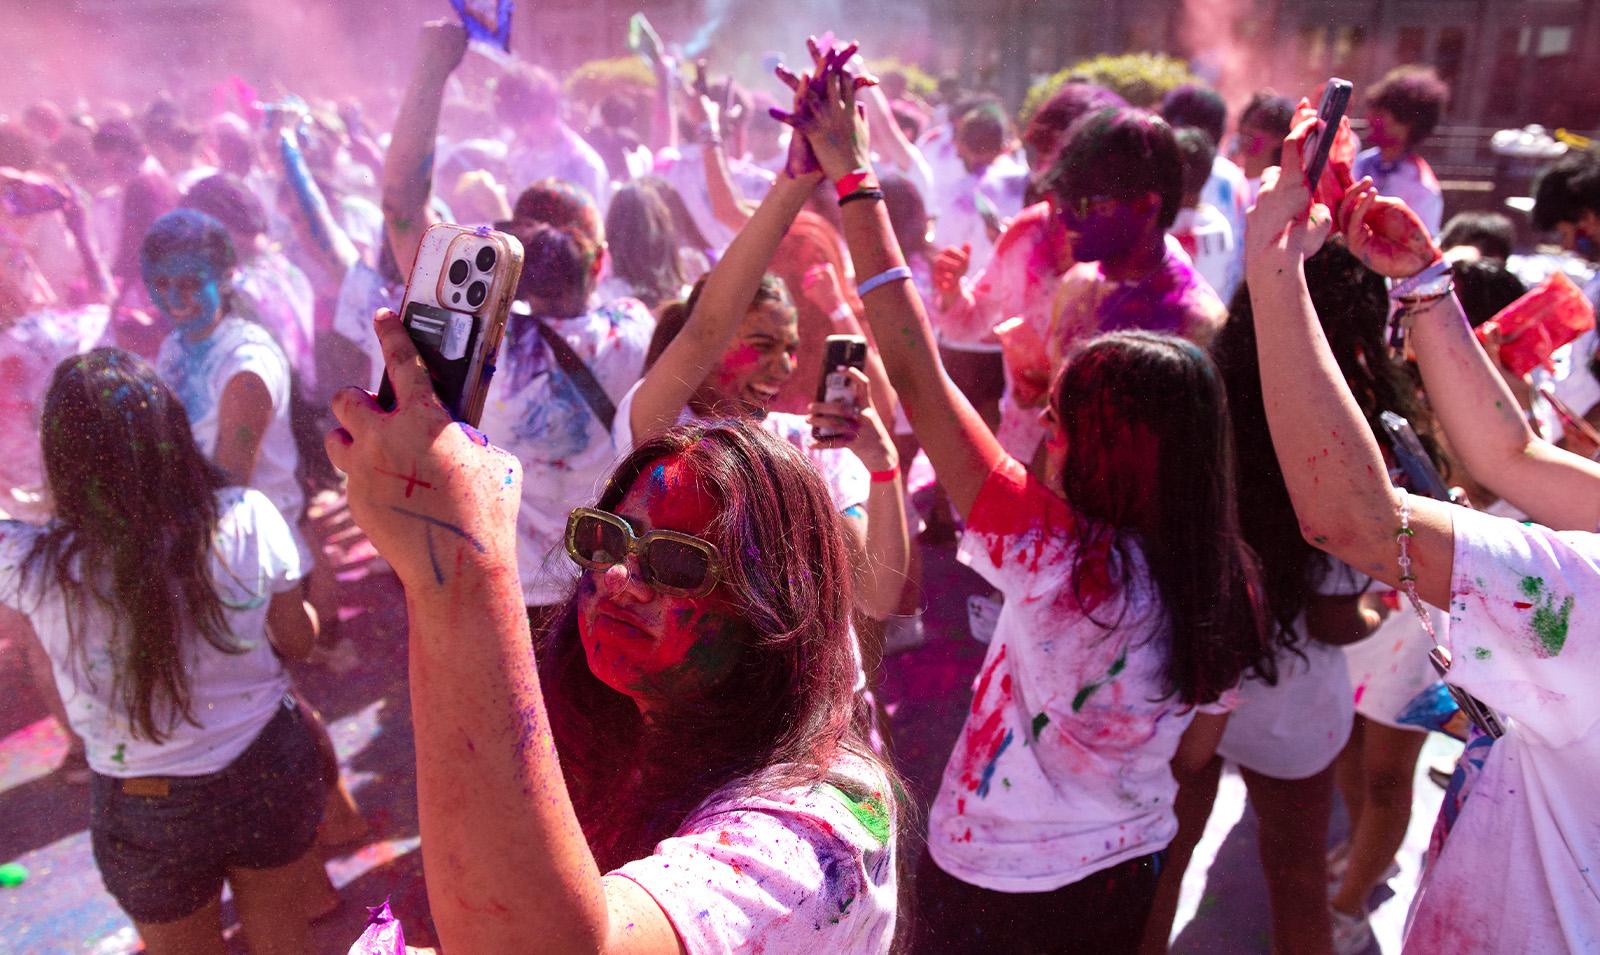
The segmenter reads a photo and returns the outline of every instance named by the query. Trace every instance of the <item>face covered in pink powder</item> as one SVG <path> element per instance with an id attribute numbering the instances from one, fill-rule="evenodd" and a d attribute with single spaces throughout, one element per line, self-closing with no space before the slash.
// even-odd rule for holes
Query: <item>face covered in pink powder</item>
<path id="1" fill-rule="evenodd" d="M 734 612 L 723 584 L 701 597 L 676 596 L 658 591 L 641 578 L 637 556 L 604 570 L 586 569 L 578 588 L 578 619 L 580 636 L 591 671 L 605 684 L 633 698 L 642 711 L 692 700 L 719 684 L 733 669 L 740 655 L 745 624 Z M 709 540 L 707 532 L 721 507 L 692 466 L 676 456 L 648 464 L 613 512 L 630 524 L 636 537 L 652 530 L 671 530 Z"/>
<path id="2" fill-rule="evenodd" d="M 762 417 L 794 370 L 799 341 L 797 314 L 791 306 L 776 302 L 763 302 L 747 311 L 735 339 L 696 394 L 693 403 L 701 414 L 732 417 Z"/>

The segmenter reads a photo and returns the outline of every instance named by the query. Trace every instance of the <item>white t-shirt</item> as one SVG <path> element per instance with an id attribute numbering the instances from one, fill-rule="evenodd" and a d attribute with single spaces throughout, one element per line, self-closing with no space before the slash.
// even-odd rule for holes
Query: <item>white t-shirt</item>
<path id="1" fill-rule="evenodd" d="M 76 309 L 51 309 L 27 314 L 0 331 L 0 511 L 10 503 L 6 493 L 13 489 L 36 489 L 44 482 L 41 446 L 41 409 L 56 367 L 61 361 L 93 349 L 107 330 L 110 311 L 102 304 Z"/>
<path id="2" fill-rule="evenodd" d="M 82 624 L 83 656 L 72 653 L 65 598 L 48 570 L 28 575 L 25 588 L 21 565 L 37 539 L 50 528 L 0 521 L 0 602 L 26 614 L 51 660 L 55 680 L 74 732 L 84 738 L 89 765 L 100 774 L 117 777 L 206 775 L 223 769 L 249 746 L 276 711 L 291 682 L 267 638 L 266 619 L 271 596 L 296 587 L 304 569 L 287 524 L 261 492 L 238 487 L 218 491 L 219 520 L 214 540 L 211 570 L 229 632 L 242 653 L 223 653 L 198 634 L 185 634 L 185 670 L 189 680 L 191 712 L 198 726 L 178 717 L 165 741 L 158 745 L 133 735 L 130 722 L 112 694 L 112 649 L 107 639 L 115 624 L 92 602 L 82 617 L 75 608 L 71 619 Z"/>
<path id="3" fill-rule="evenodd" d="M 1385 163 L 1377 146 L 1358 153 L 1352 168 L 1352 179 L 1358 182 L 1364 177 L 1370 176 L 1381 195 L 1402 199 L 1416 214 L 1431 235 L 1437 235 L 1441 229 L 1443 208 L 1442 188 L 1428 162 L 1416 153 L 1408 153 L 1392 163 Z"/>
<path id="4" fill-rule="evenodd" d="M 514 143 L 508 148 L 507 161 L 510 172 L 510 192 L 513 197 L 535 182 L 547 178 L 555 178 L 579 187 L 594 201 L 603 214 L 610 199 L 610 177 L 602 157 L 579 135 L 563 123 L 558 126 L 555 141 L 539 145 Z"/>
<path id="5" fill-rule="evenodd" d="M 993 255 L 996 242 L 992 239 L 983 213 L 986 208 L 1003 222 L 1013 218 L 1022 210 L 1029 179 L 1027 167 L 1007 155 L 1002 155 L 976 173 L 963 171 L 957 178 L 936 179 L 929 211 L 934 218 L 934 246 L 942 248 L 970 243 L 971 247 L 970 271 L 981 271 Z"/>
<path id="6" fill-rule="evenodd" d="M 1481 768 L 1437 857 L 1425 872 L 1408 921 L 1404 951 L 1417 954 L 1442 952 L 1504 955 L 1600 951 L 1600 828 L 1594 802 L 1600 790 L 1600 696 L 1594 691 L 1600 671 L 1600 534 L 1562 532 L 1454 507 L 1454 554 L 1448 639 L 1453 659 L 1449 679 L 1499 712 L 1508 732 L 1489 746 Z"/>
<path id="7" fill-rule="evenodd" d="M 1233 710 L 1217 750 L 1218 754 L 1258 773 L 1275 779 L 1294 780 L 1309 778 L 1325 769 L 1345 746 L 1353 725 L 1354 709 L 1348 669 L 1342 649 L 1307 636 L 1304 612 L 1293 624 L 1298 641 L 1295 650 L 1280 650 L 1277 655 L 1278 679 L 1274 686 L 1257 679 L 1246 679 L 1240 685 L 1237 707 Z M 1370 579 L 1333 558 L 1318 561 L 1324 569 L 1312 592 L 1325 596 L 1363 594 Z"/>
<path id="8" fill-rule="evenodd" d="M 812 445 L 810 424 L 805 416 L 783 412 L 768 412 L 762 420 L 749 419 L 746 423 L 755 425 L 784 440 L 802 452 L 822 477 L 836 510 L 842 514 L 854 507 L 864 507 L 871 490 L 870 472 L 849 448 L 822 449 Z M 635 447 L 631 427 L 631 407 L 639 387 L 636 383 L 618 404 L 613 431 L 613 437 L 619 458 L 627 454 Z M 678 424 L 707 421 L 694 414 L 686 405 L 677 419 Z"/>
<path id="9" fill-rule="evenodd" d="M 1421 726 L 1399 722 L 1399 718 L 1418 696 L 1438 683 L 1438 676 L 1429 659 L 1432 642 L 1405 596 L 1400 594 L 1398 608 L 1390 612 L 1379 627 L 1367 638 L 1343 647 L 1356 712 L 1365 718 L 1396 729 L 1425 732 Z M 1445 633 L 1447 618 L 1441 610 L 1424 605 L 1432 621 L 1436 635 Z M 1384 583 L 1374 583 L 1373 592 L 1380 593 L 1389 589 Z"/>
<path id="10" fill-rule="evenodd" d="M 1118 592 L 1115 548 L 1102 555 L 1077 555 L 1072 509 L 1009 457 L 987 478 L 969 517 L 957 555 L 1006 597 L 976 685 L 969 715 L 949 760 L 929 817 L 928 850 L 942 870 L 972 885 L 1003 892 L 1043 892 L 1058 889 L 1123 861 L 1162 850 L 1178 831 L 1172 804 L 1178 788 L 1168 765 L 1196 712 L 1225 712 L 1232 702 L 1188 708 L 1163 691 L 1167 621 L 1139 552 L 1129 545 L 1129 588 Z M 1088 562 L 1080 586 L 1081 606 L 1071 581 L 1074 559 Z"/>
<path id="11" fill-rule="evenodd" d="M 598 486 L 618 457 L 611 437 L 572 380 L 562 371 L 531 318 L 513 315 L 507 328 L 499 368 L 491 382 L 480 425 L 492 442 L 516 456 L 523 466 L 522 505 L 518 513 L 518 565 L 526 604 L 540 607 L 562 601 L 577 577 L 577 568 L 564 554 L 563 536 L 570 509 L 595 502 Z M 637 300 L 625 297 L 578 317 L 545 320 L 579 356 L 614 404 L 638 380 L 655 323 L 652 314 Z"/>
<path id="12" fill-rule="evenodd" d="M 1191 259 L 1195 268 L 1217 294 L 1225 306 L 1230 300 L 1236 284 L 1232 273 L 1238 250 L 1238 241 L 1227 218 L 1215 207 L 1203 203 L 1197 207 L 1181 209 L 1170 231 Z"/>
<path id="13" fill-rule="evenodd" d="M 850 783 L 850 793 L 830 783 L 760 795 L 715 794 L 671 837 L 660 842 L 652 855 L 623 865 L 612 874 L 628 878 L 647 891 L 667 915 L 689 955 L 735 952 L 762 952 L 772 955 L 823 953 L 866 955 L 889 952 L 897 913 L 894 820 L 890 818 L 881 777 L 873 784 Z"/>
<path id="14" fill-rule="evenodd" d="M 233 281 L 234 290 L 243 298 L 250 317 L 270 332 L 306 388 L 306 393 L 314 393 L 316 384 L 316 363 L 313 351 L 315 295 L 308 277 L 277 248 L 262 251 L 236 268 Z"/>
<path id="15" fill-rule="evenodd" d="M 240 374 L 251 373 L 260 378 L 271 396 L 271 411 L 267 429 L 262 438 L 250 485 L 265 494 L 289 525 L 304 559 L 311 557 L 295 526 L 303 511 L 304 493 L 296 474 L 299 456 L 290 425 L 290 370 L 288 361 L 270 333 L 260 325 L 232 314 L 223 318 L 205 339 L 195 342 L 187 341 L 180 330 L 169 335 L 162 345 L 157 358 L 157 370 L 180 399 L 188 413 L 195 442 L 207 458 L 214 458 L 218 445 L 220 400 L 228 383 Z"/>
<path id="16" fill-rule="evenodd" d="M 369 383 L 358 383 L 374 391 L 378 389 L 385 367 L 382 349 L 373 327 L 374 316 L 378 308 L 389 308 L 398 312 L 402 302 L 405 283 L 387 284 L 379 272 L 358 261 L 350 267 L 342 280 L 332 322 L 332 330 L 361 348 L 369 362 Z"/>

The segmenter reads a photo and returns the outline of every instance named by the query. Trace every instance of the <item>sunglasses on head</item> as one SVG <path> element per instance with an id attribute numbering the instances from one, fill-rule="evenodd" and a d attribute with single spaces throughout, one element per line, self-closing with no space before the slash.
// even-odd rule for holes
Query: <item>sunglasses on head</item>
<path id="1" fill-rule="evenodd" d="M 628 522 L 619 516 L 596 509 L 580 507 L 570 511 L 565 538 L 567 553 L 579 566 L 602 571 L 623 561 L 631 554 L 636 558 L 641 579 L 657 591 L 677 596 L 696 597 L 709 593 L 720 579 L 722 564 L 720 553 L 715 544 L 694 536 L 670 530 L 653 530 L 637 536 Z"/>

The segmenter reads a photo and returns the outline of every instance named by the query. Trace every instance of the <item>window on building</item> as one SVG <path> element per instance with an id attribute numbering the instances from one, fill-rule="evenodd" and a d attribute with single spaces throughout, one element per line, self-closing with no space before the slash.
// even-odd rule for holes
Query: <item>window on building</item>
<path id="1" fill-rule="evenodd" d="M 1539 28 L 1536 56 L 1542 58 L 1565 56 L 1572 50 L 1573 28 L 1569 26 L 1559 25 Z"/>
<path id="2" fill-rule="evenodd" d="M 1436 46 L 1435 67 L 1441 78 L 1447 83 L 1454 86 L 1459 78 L 1464 57 L 1466 43 L 1465 32 L 1460 28 L 1451 27 L 1441 30 Z"/>
<path id="3" fill-rule="evenodd" d="M 1398 33 L 1397 59 L 1402 64 L 1422 62 L 1425 55 L 1426 27 L 1403 27 Z"/>

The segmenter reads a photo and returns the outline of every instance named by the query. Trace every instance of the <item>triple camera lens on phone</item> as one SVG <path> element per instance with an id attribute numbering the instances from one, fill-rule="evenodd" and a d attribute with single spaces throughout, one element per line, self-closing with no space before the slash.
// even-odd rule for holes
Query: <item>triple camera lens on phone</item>
<path id="1" fill-rule="evenodd" d="M 457 287 L 450 292 L 451 305 L 459 305 L 464 297 L 468 308 L 476 309 L 482 305 L 487 298 L 488 282 L 481 279 L 470 280 L 475 272 L 491 275 L 497 261 L 497 250 L 491 246 L 484 246 L 478 250 L 471 261 L 465 258 L 457 259 L 450 264 L 447 275 L 449 284 Z"/>

